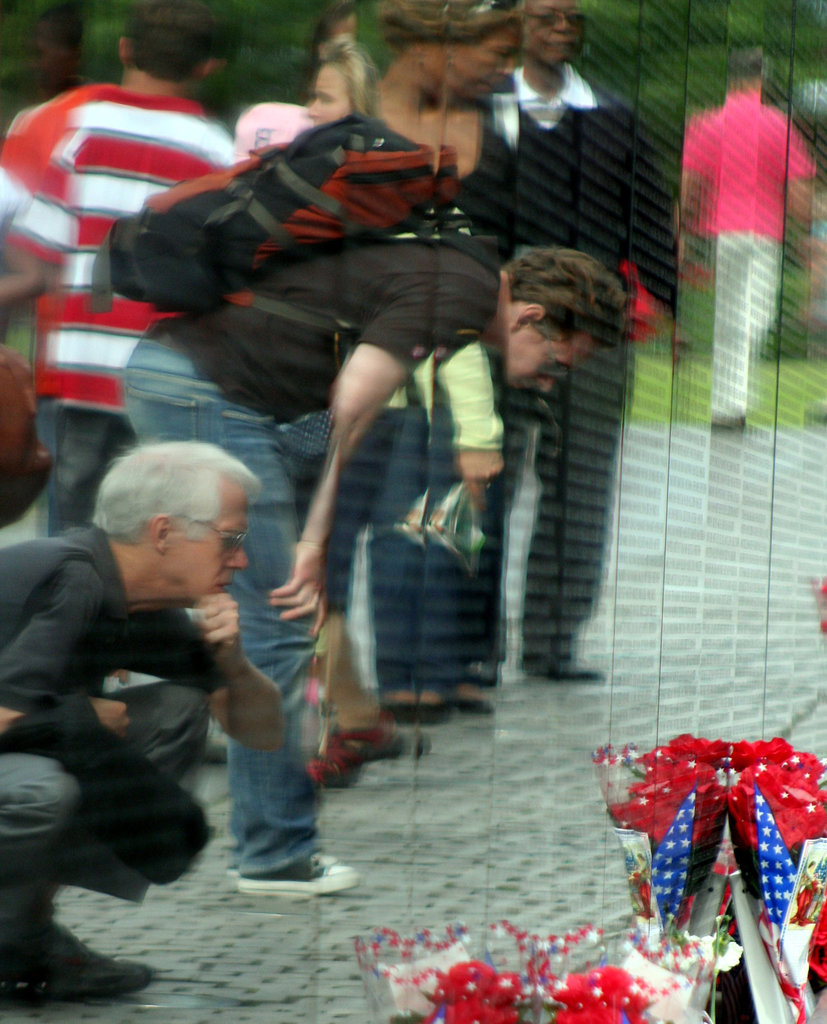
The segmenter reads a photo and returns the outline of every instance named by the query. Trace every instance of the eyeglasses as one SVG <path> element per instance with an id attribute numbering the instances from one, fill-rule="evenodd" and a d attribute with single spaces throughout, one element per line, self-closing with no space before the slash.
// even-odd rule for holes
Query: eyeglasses
<path id="1" fill-rule="evenodd" d="M 554 27 L 554 28 L 563 27 L 582 28 L 585 22 L 585 15 L 579 11 L 568 11 L 557 9 L 552 9 L 539 13 L 534 13 L 526 12 L 526 17 L 534 20 L 538 22 L 545 28 Z"/>
<path id="2" fill-rule="evenodd" d="M 544 369 L 544 373 L 550 376 L 562 378 L 568 374 L 570 368 L 558 359 L 559 346 L 566 341 L 566 334 L 565 330 L 545 316 L 544 318 L 533 323 L 534 328 L 546 342 L 549 360 Z"/>
<path id="3" fill-rule="evenodd" d="M 510 11 L 517 7 L 520 0 L 482 0 L 469 10 L 470 16 L 476 16 L 493 12 L 494 11 Z"/>
<path id="4" fill-rule="evenodd" d="M 237 532 L 221 530 L 211 523 L 206 521 L 191 519 L 184 517 L 189 522 L 209 528 L 221 538 L 222 548 L 224 554 L 228 555 L 232 554 L 240 549 L 246 540 L 248 533 L 246 530 Z"/>

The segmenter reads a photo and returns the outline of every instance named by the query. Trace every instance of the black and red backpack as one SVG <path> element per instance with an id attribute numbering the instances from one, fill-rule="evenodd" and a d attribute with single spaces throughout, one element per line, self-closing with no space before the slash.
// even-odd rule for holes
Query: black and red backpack
<path id="1" fill-rule="evenodd" d="M 439 154 L 392 131 L 382 120 L 352 115 L 337 122 L 309 130 L 286 147 L 263 150 L 231 168 L 182 183 L 150 199 L 140 214 L 115 221 L 97 257 L 93 279 L 93 302 L 97 309 L 105 308 L 113 291 L 135 300 L 150 302 L 162 312 L 206 312 L 228 297 L 244 303 L 244 293 L 253 288 L 257 272 L 274 258 L 299 246 L 313 246 L 349 238 L 372 239 L 408 235 L 429 237 L 441 212 L 450 210 L 459 187 L 453 151 L 444 147 Z"/>

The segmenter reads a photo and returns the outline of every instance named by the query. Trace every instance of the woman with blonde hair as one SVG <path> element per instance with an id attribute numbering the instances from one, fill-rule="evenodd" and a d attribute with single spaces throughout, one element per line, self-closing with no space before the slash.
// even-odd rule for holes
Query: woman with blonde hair
<path id="1" fill-rule="evenodd" d="M 315 125 L 325 124 L 353 113 L 376 117 L 378 107 L 377 98 L 378 74 L 372 61 L 356 43 L 345 37 L 338 37 L 322 47 L 318 69 L 312 85 L 307 105 L 307 113 Z"/>

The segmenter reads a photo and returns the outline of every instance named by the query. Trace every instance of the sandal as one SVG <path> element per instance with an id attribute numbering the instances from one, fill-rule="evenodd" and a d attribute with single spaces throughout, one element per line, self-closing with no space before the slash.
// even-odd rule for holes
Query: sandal
<path id="1" fill-rule="evenodd" d="M 436 691 L 424 690 L 420 695 L 410 691 L 396 691 L 388 694 L 381 704 L 383 710 L 390 713 L 399 724 L 441 724 L 452 714 L 452 707 Z"/>
<path id="2" fill-rule="evenodd" d="M 451 704 L 459 711 L 463 713 L 482 715 L 491 715 L 494 711 L 494 703 L 487 698 L 481 688 L 473 684 L 464 683 L 456 687 L 451 698 Z"/>

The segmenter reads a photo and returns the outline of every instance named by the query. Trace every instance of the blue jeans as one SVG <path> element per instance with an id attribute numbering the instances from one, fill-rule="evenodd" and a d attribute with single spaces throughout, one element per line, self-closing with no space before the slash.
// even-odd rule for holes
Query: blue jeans
<path id="1" fill-rule="evenodd" d="M 458 480 L 454 466 L 453 425 L 449 410 L 436 405 L 430 426 L 424 409 L 414 406 L 385 413 L 398 419 L 392 455 L 384 468 L 383 485 L 372 514 L 373 533 L 370 548 L 372 605 L 374 619 L 377 679 L 381 698 L 390 692 L 431 690 L 450 700 L 457 685 L 480 682 L 469 670 L 473 662 L 486 662 L 495 657 L 500 572 L 499 541 L 502 527 L 498 519 L 498 481 L 487 493 L 487 507 L 483 524 L 486 539 L 478 574 L 470 579 L 455 556 L 435 540 L 419 546 L 393 528 L 427 488 L 432 502 L 440 500 Z"/>
<path id="2" fill-rule="evenodd" d="M 245 546 L 250 568 L 236 574 L 230 591 L 239 605 L 243 646 L 250 661 L 280 686 L 285 714 L 285 745 L 277 752 L 254 751 L 230 740 L 228 746 L 228 777 L 233 804 L 229 826 L 236 844 L 234 863 L 243 874 L 279 870 L 311 855 L 317 848 L 315 794 L 302 759 L 300 719 L 306 673 L 315 648 L 309 632 L 313 617 L 288 623 L 268 603 L 267 592 L 289 578 L 299 529 L 294 472 L 297 431 L 289 424 L 278 424 L 273 417 L 226 400 L 214 383 L 199 377 L 189 358 L 149 340 L 139 343 L 125 371 L 126 406 L 133 425 L 141 440 L 199 440 L 218 444 L 248 466 L 261 479 L 262 492 L 249 511 L 249 534 Z"/>
<path id="3" fill-rule="evenodd" d="M 99 485 L 113 459 L 135 444 L 136 438 L 126 416 L 121 413 L 72 406 L 56 398 L 39 398 L 37 406 L 37 427 L 39 436 L 53 456 L 53 465 L 48 484 L 48 532 L 50 536 L 59 535 L 71 527 L 88 525 L 91 521 Z"/>

